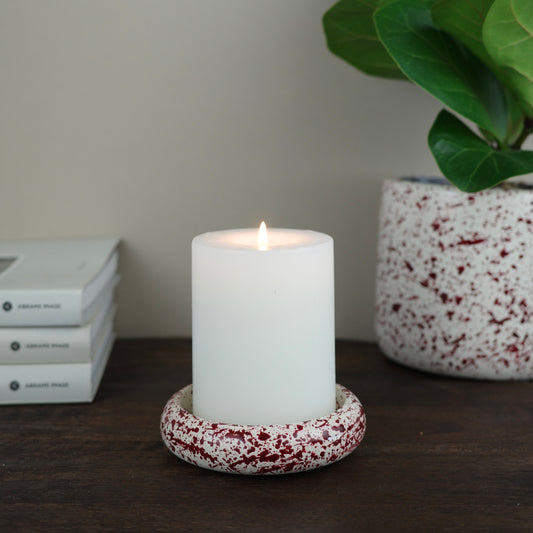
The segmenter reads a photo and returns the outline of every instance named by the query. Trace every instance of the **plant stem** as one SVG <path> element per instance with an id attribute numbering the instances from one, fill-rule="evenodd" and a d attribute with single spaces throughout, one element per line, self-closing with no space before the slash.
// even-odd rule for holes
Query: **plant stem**
<path id="1" fill-rule="evenodd" d="M 522 133 L 511 147 L 511 149 L 520 150 L 523 144 L 529 135 L 533 133 L 533 119 L 525 116 L 524 123 L 524 127 Z"/>

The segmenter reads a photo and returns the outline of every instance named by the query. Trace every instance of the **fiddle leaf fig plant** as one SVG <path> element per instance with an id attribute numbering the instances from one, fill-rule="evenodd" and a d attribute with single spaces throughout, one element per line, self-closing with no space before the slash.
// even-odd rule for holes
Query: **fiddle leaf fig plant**
<path id="1" fill-rule="evenodd" d="M 322 18 L 329 50 L 365 73 L 379 77 L 408 80 L 418 85 L 442 102 L 446 108 L 440 112 L 429 132 L 428 144 L 439 167 L 448 180 L 462 191 L 475 192 L 492 187 L 511 177 L 533 172 L 533 152 L 522 148 L 524 141 L 533 131 L 533 0 L 339 0 Z M 469 128 L 457 115 L 478 126 L 478 133 Z"/>

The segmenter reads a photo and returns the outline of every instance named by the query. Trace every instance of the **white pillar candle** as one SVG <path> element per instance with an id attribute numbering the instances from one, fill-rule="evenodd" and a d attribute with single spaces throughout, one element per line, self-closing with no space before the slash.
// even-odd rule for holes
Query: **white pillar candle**
<path id="1" fill-rule="evenodd" d="M 268 240 L 255 229 L 241 229 L 205 233 L 194 238 L 192 244 L 193 368 L 193 411 L 196 416 L 214 421 L 235 424 L 263 425 L 300 422 L 327 415 L 335 410 L 335 363 L 333 241 L 330 236 L 312 231 L 274 228 L 268 230 Z"/>

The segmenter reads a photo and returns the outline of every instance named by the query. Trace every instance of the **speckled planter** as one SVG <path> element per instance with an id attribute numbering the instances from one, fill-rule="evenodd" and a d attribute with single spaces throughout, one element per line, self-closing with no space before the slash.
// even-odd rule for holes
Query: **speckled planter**
<path id="1" fill-rule="evenodd" d="M 266 426 L 222 424 L 199 418 L 192 414 L 192 384 L 172 395 L 166 405 L 161 416 L 161 434 L 164 442 L 171 452 L 181 459 L 197 466 L 222 472 L 244 474 L 277 474 L 294 473 L 314 469 L 338 461 L 350 453 L 360 444 L 366 430 L 366 419 L 362 405 L 353 393 L 340 385 L 336 386 L 337 409 L 329 416 L 297 424 L 270 425 Z"/>
<path id="2" fill-rule="evenodd" d="M 376 300 L 376 330 L 379 346 L 386 355 L 397 362 L 429 372 L 468 378 L 504 380 L 533 378 L 533 190 L 527 186 L 497 188 L 475 194 L 463 193 L 439 180 L 403 180 L 388 180 L 383 185 L 379 230 Z"/>

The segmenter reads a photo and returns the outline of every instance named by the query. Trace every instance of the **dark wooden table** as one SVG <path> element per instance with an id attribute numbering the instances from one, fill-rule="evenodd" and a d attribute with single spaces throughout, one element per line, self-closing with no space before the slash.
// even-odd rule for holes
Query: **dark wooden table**
<path id="1" fill-rule="evenodd" d="M 159 417 L 168 396 L 191 381 L 191 348 L 189 340 L 120 340 L 116 344 L 97 397 L 92 405 L 0 406 L 0 531 L 233 531 L 237 532 L 290 531 L 314 532 L 359 531 L 533 531 L 533 383 L 478 382 L 434 377 L 387 362 L 373 343 L 338 342 L 337 351 L 337 381 L 352 390 L 363 401 L 367 414 L 368 431 L 360 447 L 344 460 L 316 471 L 283 476 L 253 477 L 217 473 L 192 466 L 171 455 L 159 437 Z"/>

